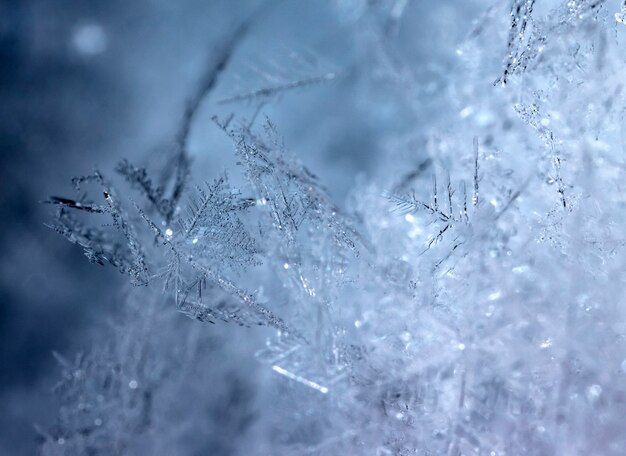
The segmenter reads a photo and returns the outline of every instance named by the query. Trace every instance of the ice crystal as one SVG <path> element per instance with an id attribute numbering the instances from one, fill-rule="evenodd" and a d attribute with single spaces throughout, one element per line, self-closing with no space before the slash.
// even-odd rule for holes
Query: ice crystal
<path id="1" fill-rule="evenodd" d="M 256 387 L 261 401 L 252 435 L 244 433 L 251 412 L 240 404 L 232 419 L 241 428 L 229 450 L 259 454 L 496 455 L 596 454 L 621 455 L 626 449 L 626 381 L 626 311 L 624 307 L 625 223 L 623 180 L 624 45 L 605 0 L 550 1 L 514 0 L 487 10 L 463 42 L 437 44 L 456 59 L 452 71 L 438 73 L 442 90 L 420 90 L 410 59 L 397 44 L 400 23 L 409 15 L 409 1 L 362 4 L 352 22 L 354 37 L 365 50 L 355 61 L 367 101 L 376 106 L 375 88 L 407 118 L 411 128 L 379 129 L 385 159 L 369 179 L 359 179 L 345 206 L 334 203 L 318 179 L 288 148 L 276 125 L 257 111 L 251 121 L 235 115 L 214 116 L 214 123 L 232 144 L 238 165 L 226 175 L 211 175 L 192 166 L 182 139 L 172 159 L 177 173 L 162 185 L 145 170 L 123 161 L 116 170 L 142 195 L 137 201 L 118 190 L 97 171 L 74 183 L 98 186 L 99 199 L 51 197 L 58 211 L 52 228 L 83 248 L 91 262 L 112 264 L 143 288 L 133 291 L 120 339 L 74 363 L 62 359 L 64 400 L 59 430 L 47 432 L 44 454 L 92 452 L 96 454 L 142 454 L 148 442 L 175 442 L 187 436 L 173 421 L 197 425 L 197 407 L 169 419 L 164 409 L 176 399 L 206 401 L 202 388 L 211 371 L 180 351 L 200 349 L 199 342 L 182 340 L 193 329 L 171 321 L 162 340 L 150 329 L 168 314 L 152 284 L 161 279 L 168 299 L 194 320 L 268 326 L 265 346 L 245 346 L 273 376 Z M 257 101 L 260 107 L 274 94 L 319 82 L 315 77 L 244 92 L 221 101 Z M 209 78 L 184 119 L 183 139 L 200 102 L 215 82 Z M 227 45 L 213 76 L 221 73 L 234 47 Z M 112 226 L 89 225 L 86 220 L 109 216 Z M 135 303 L 142 292 L 155 305 L 145 310 Z M 191 170 L 204 182 L 194 189 L 188 182 Z M 203 334 L 226 329 L 216 325 L 205 328 Z M 244 365 L 235 376 L 249 379 Z M 213 437 L 224 447 L 227 438 Z"/>

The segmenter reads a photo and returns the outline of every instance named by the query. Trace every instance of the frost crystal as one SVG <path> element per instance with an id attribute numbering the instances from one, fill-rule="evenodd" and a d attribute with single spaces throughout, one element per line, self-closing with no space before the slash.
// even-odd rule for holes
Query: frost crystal
<path id="1" fill-rule="evenodd" d="M 75 198 L 52 197 L 57 210 L 52 228 L 83 249 L 90 261 L 114 266 L 144 288 L 133 290 L 117 338 L 72 363 L 60 357 L 64 376 L 58 388 L 64 400 L 57 430 L 48 432 L 43 454 L 181 454 L 175 449 L 197 441 L 184 428 L 200 432 L 207 418 L 193 401 L 221 413 L 229 407 L 208 400 L 212 372 L 202 350 L 227 357 L 232 345 L 242 346 L 269 375 L 266 383 L 237 387 L 253 378 L 245 364 L 235 366 L 232 396 L 256 390 L 258 409 L 235 398 L 226 437 L 210 434 L 227 454 L 528 455 L 623 455 L 626 451 L 626 350 L 624 145 L 624 39 L 605 0 L 515 0 L 488 8 L 462 43 L 436 43 L 446 56 L 431 65 L 441 90 L 426 90 L 417 81 L 418 68 L 398 38 L 412 2 L 357 2 L 348 22 L 361 51 L 354 64 L 364 99 L 374 108 L 384 98 L 387 108 L 405 123 L 376 133 L 385 157 L 371 177 L 359 179 L 345 205 L 333 202 L 318 178 L 288 148 L 276 125 L 259 113 L 275 95 L 320 82 L 334 83 L 335 71 L 291 80 L 280 78 L 266 88 L 245 90 L 221 100 L 231 106 L 243 101 L 257 105 L 252 121 L 236 114 L 212 119 L 233 147 L 238 166 L 219 176 L 191 166 L 184 139 L 201 99 L 212 90 L 243 30 L 221 49 L 220 62 L 190 106 L 174 156 L 175 171 L 158 178 L 124 160 L 116 170 L 140 196 L 118 189 L 99 172 L 74 180 L 77 187 L 96 186 L 93 200 L 80 191 Z M 171 300 L 183 314 L 203 322 L 267 327 L 264 346 L 253 335 L 245 342 L 233 326 L 200 326 L 170 318 L 166 305 Z M 228 348 L 207 343 L 213 331 L 221 336 Z M 191 171 L 202 183 L 191 186 Z M 156 282 L 163 284 L 164 294 L 155 292 Z"/>

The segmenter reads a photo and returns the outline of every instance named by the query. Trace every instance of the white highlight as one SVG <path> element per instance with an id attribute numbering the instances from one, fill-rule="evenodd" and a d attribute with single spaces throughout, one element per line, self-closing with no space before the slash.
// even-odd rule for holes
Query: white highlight
<path id="1" fill-rule="evenodd" d="M 290 379 L 298 382 L 302 384 L 318 391 L 324 394 L 328 393 L 328 388 L 305 378 L 288 371 L 276 365 L 273 365 L 272 368 L 275 372 L 285 376 Z"/>

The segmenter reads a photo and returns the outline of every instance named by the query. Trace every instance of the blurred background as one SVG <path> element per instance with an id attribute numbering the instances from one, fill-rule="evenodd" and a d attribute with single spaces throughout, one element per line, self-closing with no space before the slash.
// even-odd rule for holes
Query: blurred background
<path id="1" fill-rule="evenodd" d="M 94 165 L 109 173 L 120 159 L 128 158 L 143 166 L 172 144 L 187 99 L 198 82 L 220 41 L 242 21 L 253 17 L 253 25 L 194 122 L 190 145 L 195 179 L 210 179 L 232 164 L 232 146 L 211 122 L 212 115 L 252 116 L 253 106 L 219 102 L 231 96 L 283 82 L 332 73 L 338 76 L 331 81 L 281 95 L 263 109 L 278 126 L 287 144 L 325 183 L 331 195 L 341 204 L 358 177 L 371 175 L 382 158 L 385 135 L 410 130 L 415 122 L 404 103 L 421 103 L 427 116 L 444 81 L 442 75 L 455 57 L 453 43 L 464 36 L 470 27 L 474 2 L 431 2 L 321 1 L 183 1 L 152 0 L 92 2 L 73 0 L 3 0 L 0 4 L 0 405 L 0 454 L 33 454 L 37 445 L 33 424 L 49 425 L 59 408 L 51 391 L 58 369 L 51 352 L 74 353 L 88 346 L 90 335 L 116 313 L 125 281 L 114 269 L 90 265 L 80 250 L 45 226 L 52 208 L 41 203 L 51 195 L 72 196 L 71 177 L 91 172 Z M 384 23 L 390 44 L 403 53 L 421 86 L 411 99 L 376 81 L 381 77 L 362 64 L 361 56 L 368 51 L 366 34 L 373 30 L 366 11 L 379 7 L 401 9 L 402 24 Z"/>

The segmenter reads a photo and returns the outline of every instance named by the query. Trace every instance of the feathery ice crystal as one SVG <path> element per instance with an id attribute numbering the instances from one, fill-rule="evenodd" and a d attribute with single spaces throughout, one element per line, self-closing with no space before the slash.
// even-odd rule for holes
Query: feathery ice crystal
<path id="1" fill-rule="evenodd" d="M 440 43 L 442 53 L 453 60 L 437 67 L 438 91 L 423 91 L 393 32 L 409 8 L 406 1 L 351 6 L 359 13 L 346 19 L 360 48 L 354 64 L 364 95 L 385 89 L 386 102 L 401 108 L 412 128 L 379 131 L 385 156 L 373 177 L 359 179 L 345 204 L 334 204 L 318 179 L 285 146 L 276 126 L 259 113 L 274 96 L 320 83 L 333 83 L 341 72 L 325 71 L 222 99 L 235 110 L 241 102 L 258 106 L 251 120 L 236 115 L 213 122 L 232 142 L 238 166 L 226 175 L 211 175 L 191 165 L 185 139 L 201 102 L 225 72 L 229 57 L 250 27 L 248 23 L 226 40 L 191 101 L 169 166 L 158 178 L 124 160 L 115 170 L 127 183 L 115 186 L 100 170 L 75 180 L 76 198 L 51 197 L 57 213 L 51 227 L 82 248 L 91 262 L 115 266 L 138 286 L 129 292 L 127 309 L 97 348 L 71 362 L 59 355 L 64 374 L 57 388 L 63 399 L 58 425 L 44 434 L 43 454 L 167 454 L 586 455 L 623 455 L 626 451 L 626 261 L 624 228 L 626 221 L 624 126 L 626 69 L 623 6 L 604 0 L 500 1 L 483 13 L 463 43 Z M 230 340 L 257 332 L 221 323 L 267 327 L 265 346 L 252 336 L 238 348 L 228 347 Z M 241 359 L 228 381 L 216 378 L 215 365 L 227 357 Z M 172 306 L 191 318 L 216 325 L 205 326 L 177 318 Z M 259 365 L 249 368 L 243 358 L 255 352 Z M 253 382 L 252 376 L 267 371 L 266 381 Z M 217 401 L 211 385 L 222 389 Z"/>

